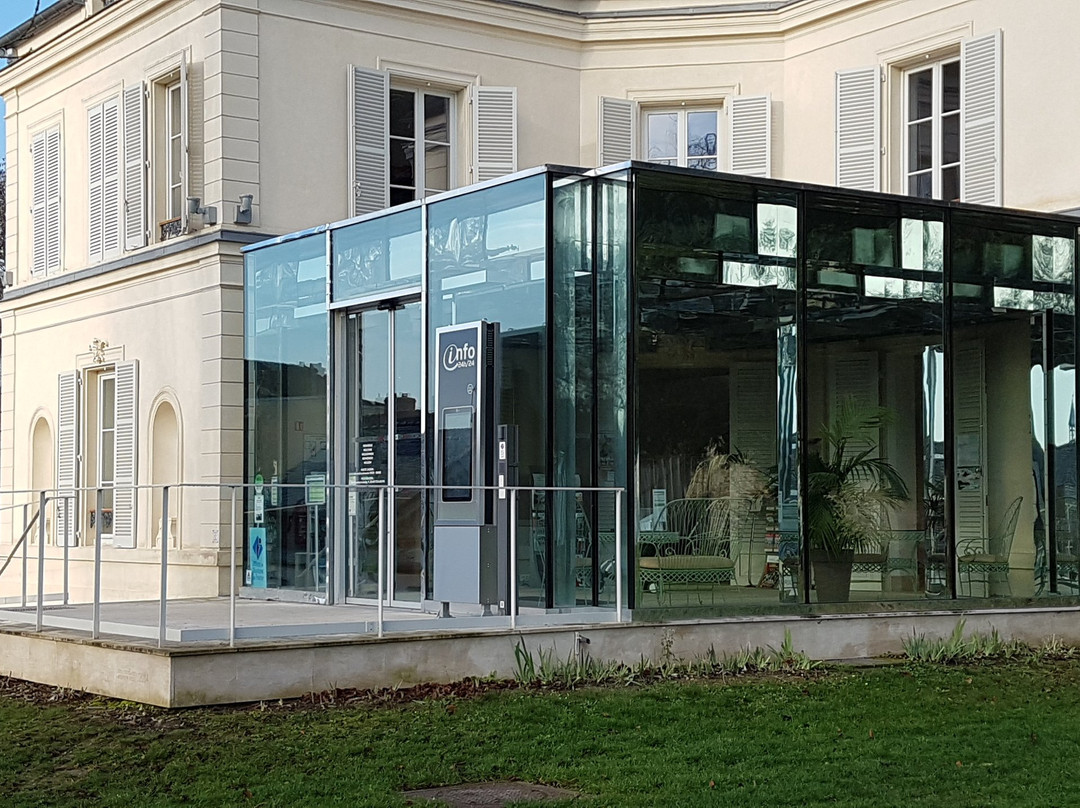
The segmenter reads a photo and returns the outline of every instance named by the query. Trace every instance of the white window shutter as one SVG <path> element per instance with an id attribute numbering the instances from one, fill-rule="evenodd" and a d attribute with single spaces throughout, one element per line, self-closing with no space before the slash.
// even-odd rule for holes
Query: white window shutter
<path id="1" fill-rule="evenodd" d="M 993 205 L 1002 205 L 1001 137 L 1002 33 L 997 32 L 963 41 L 961 45 L 961 105 L 962 127 L 961 162 L 961 201 Z"/>
<path id="2" fill-rule="evenodd" d="M 389 77 L 387 73 L 351 66 L 349 76 L 350 128 L 350 175 L 352 179 L 349 197 L 350 215 L 355 216 L 380 210 L 389 206 Z"/>
<path id="3" fill-rule="evenodd" d="M 31 272 L 32 276 L 42 276 L 46 270 L 46 213 L 47 209 L 46 198 L 46 136 L 44 131 L 33 137 L 31 146 L 32 158 L 32 249 Z"/>
<path id="4" fill-rule="evenodd" d="M 59 271 L 61 264 L 61 143 L 59 126 L 46 131 L 45 144 L 45 234 L 45 272 Z"/>
<path id="5" fill-rule="evenodd" d="M 992 492 L 988 491 L 990 476 L 986 474 L 985 426 L 986 422 L 985 365 L 983 343 L 957 344 L 953 362 L 954 437 L 956 446 L 965 445 L 966 458 L 957 458 L 960 462 L 971 463 L 976 473 L 982 475 L 981 485 L 962 487 L 954 485 L 956 540 L 983 540 L 987 535 L 986 505 Z"/>
<path id="6" fill-rule="evenodd" d="M 636 101 L 607 97 L 601 97 L 599 107 L 598 166 L 612 165 L 634 159 L 636 152 L 637 107 Z"/>
<path id="7" fill-rule="evenodd" d="M 102 129 L 103 163 L 102 190 L 103 210 L 102 251 L 105 257 L 116 255 L 121 247 L 122 198 L 121 193 L 120 110 L 119 96 L 105 101 L 102 107 L 103 125 Z"/>
<path id="8" fill-rule="evenodd" d="M 875 191 L 879 190 L 879 151 L 880 85 L 878 67 L 870 67 L 836 72 L 836 185 L 847 188 Z"/>
<path id="9" fill-rule="evenodd" d="M 102 255 L 104 207 L 103 202 L 103 111 L 102 106 L 98 105 L 88 111 L 88 165 L 89 169 L 88 204 L 88 250 L 90 262 L 101 262 Z"/>
<path id="10" fill-rule="evenodd" d="M 115 367 L 115 488 L 113 498 L 113 542 L 116 547 L 136 547 L 136 492 L 134 488 L 137 479 L 138 362 L 133 360 L 117 363 Z"/>
<path id="11" fill-rule="evenodd" d="M 123 168 L 123 218 L 124 250 L 133 250 L 145 246 L 147 230 L 146 223 L 146 182 L 145 135 L 146 131 L 145 90 L 142 83 L 124 89 L 123 98 L 123 145 L 124 149 Z"/>
<path id="12" fill-rule="evenodd" d="M 475 181 L 481 182 L 499 177 L 517 171 L 517 90 L 513 87 L 475 86 L 474 91 L 474 152 Z"/>
<path id="13" fill-rule="evenodd" d="M 62 545 L 66 544 L 73 545 L 77 543 L 76 531 L 78 509 L 77 502 L 77 492 L 79 473 L 79 380 L 77 371 L 68 371 L 58 375 L 57 445 L 56 482 L 58 497 L 56 502 L 57 516 L 57 544 Z"/>
<path id="14" fill-rule="evenodd" d="M 187 58 L 186 54 L 181 58 L 180 71 L 180 99 L 181 119 L 180 123 L 181 157 L 180 175 L 181 189 L 181 207 L 182 231 L 187 233 L 190 225 L 190 218 L 186 201 L 191 194 L 189 178 L 190 121 L 189 108 L 189 82 Z M 207 205 L 207 201 L 203 199 L 202 204 Z"/>
<path id="15" fill-rule="evenodd" d="M 732 172 L 752 176 L 771 177 L 771 96 L 767 94 L 759 96 L 746 96 L 731 98 L 729 110 L 729 143 Z"/>

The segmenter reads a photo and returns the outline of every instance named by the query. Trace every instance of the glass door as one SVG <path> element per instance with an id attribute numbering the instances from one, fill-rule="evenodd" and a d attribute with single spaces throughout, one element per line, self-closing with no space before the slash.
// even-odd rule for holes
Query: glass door
<path id="1" fill-rule="evenodd" d="M 349 317 L 348 336 L 349 368 L 347 386 L 349 396 L 347 442 L 349 483 L 366 487 L 348 493 L 348 597 L 369 600 L 378 598 L 378 485 L 415 486 L 421 484 L 421 372 L 422 316 L 419 302 L 394 302 L 379 308 L 361 311 Z M 386 604 L 419 605 L 422 591 L 423 549 L 423 498 L 418 490 L 405 488 L 386 495 L 383 525 L 392 539 L 387 548 L 383 594 Z"/>

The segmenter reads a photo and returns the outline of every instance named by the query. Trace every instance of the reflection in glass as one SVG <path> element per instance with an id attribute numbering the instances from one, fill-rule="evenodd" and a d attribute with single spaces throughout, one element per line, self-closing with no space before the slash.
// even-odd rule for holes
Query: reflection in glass
<path id="1" fill-rule="evenodd" d="M 792 492 L 797 497 L 796 470 L 791 462 L 795 431 L 794 296 L 782 283 L 793 288 L 796 229 L 793 197 L 691 177 L 640 174 L 636 191 L 636 385 L 636 553 L 640 570 L 637 597 L 638 608 L 704 604 L 774 602 L 795 598 L 800 555 L 793 534 L 799 530 Z M 695 556 L 710 560 L 676 572 L 677 558 Z"/>
<path id="2" fill-rule="evenodd" d="M 687 152 L 689 156 L 717 155 L 717 114 L 711 110 L 704 112 L 687 112 Z"/>
<path id="3" fill-rule="evenodd" d="M 326 279 L 327 263 L 325 234 L 320 233 L 249 252 L 245 257 L 245 355 L 248 365 L 248 480 L 261 476 L 270 485 L 264 501 L 268 587 L 326 591 L 326 505 L 306 502 L 305 484 L 310 475 L 327 473 L 327 417 L 328 317 L 326 307 Z M 250 514 L 255 509 L 251 492 L 246 506 Z"/>
<path id="4" fill-rule="evenodd" d="M 335 302 L 347 301 L 352 298 L 369 296 L 380 291 L 420 285 L 422 266 L 422 215 L 419 207 L 386 216 L 368 220 L 338 228 L 332 231 L 332 295 Z"/>
<path id="5" fill-rule="evenodd" d="M 941 484 L 944 399 L 941 394 L 943 317 L 940 296 L 932 293 L 940 278 L 943 224 L 941 211 L 868 200 L 843 200 L 808 194 L 806 216 L 808 232 L 807 353 L 810 494 L 806 506 L 816 601 L 892 599 L 947 593 L 942 525 L 943 499 L 934 489 Z M 838 436 L 846 441 L 844 456 L 866 467 L 865 472 L 822 496 L 814 494 L 824 479 L 819 472 L 836 456 Z M 826 517 L 836 520 L 841 529 L 830 533 L 817 527 Z"/>
<path id="6" fill-rule="evenodd" d="M 678 115 L 674 113 L 652 113 L 647 115 L 648 141 L 647 153 L 649 161 L 668 160 L 676 161 L 679 152 L 678 143 Z"/>
<path id="7" fill-rule="evenodd" d="M 483 320 L 500 324 L 499 350 L 501 365 L 500 410 L 496 423 L 518 426 L 520 484 L 544 486 L 547 472 L 547 425 L 546 218 L 545 214 L 546 176 L 539 175 L 433 203 L 428 208 L 429 321 L 427 327 L 428 352 L 434 352 L 435 329 L 443 326 Z M 523 497 L 518 509 L 524 526 L 519 532 L 520 604 L 545 606 L 551 580 L 548 574 L 547 505 L 542 496 Z M 429 368 L 427 409 L 428 435 L 433 435 L 434 364 Z M 433 456 L 432 446 L 427 446 L 429 458 Z"/>

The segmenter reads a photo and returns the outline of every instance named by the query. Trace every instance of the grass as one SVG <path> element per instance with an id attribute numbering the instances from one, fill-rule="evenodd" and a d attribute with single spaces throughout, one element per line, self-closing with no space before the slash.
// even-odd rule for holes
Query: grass
<path id="1" fill-rule="evenodd" d="M 876 669 L 836 669 L 690 680 L 674 677 L 626 687 L 479 687 L 474 698 L 449 689 L 427 691 L 433 696 L 403 704 L 365 698 L 350 703 L 329 697 L 322 703 L 170 712 L 90 698 L 43 704 L 0 691 L 0 806 L 91 805 L 402 806 L 401 789 L 506 778 L 554 784 L 581 790 L 585 796 L 573 806 L 773 806 L 796 805 L 895 806 L 1080 805 L 1080 780 L 1071 772 L 1080 754 L 1080 665 L 1073 661 L 1026 661 L 946 666 L 910 664 Z"/>

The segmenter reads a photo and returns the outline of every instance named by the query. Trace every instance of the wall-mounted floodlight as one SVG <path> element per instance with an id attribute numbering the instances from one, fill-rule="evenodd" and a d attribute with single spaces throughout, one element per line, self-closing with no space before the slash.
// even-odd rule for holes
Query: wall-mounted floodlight
<path id="1" fill-rule="evenodd" d="M 234 220 L 235 224 L 251 224 L 252 220 L 252 214 L 253 194 L 241 194 L 239 198 L 240 202 L 236 209 Z"/>
<path id="2" fill-rule="evenodd" d="M 198 215 L 202 217 L 204 224 L 213 225 L 217 224 L 217 208 L 212 206 L 200 207 L 201 199 L 198 197 L 187 197 L 187 210 L 189 215 Z"/>

